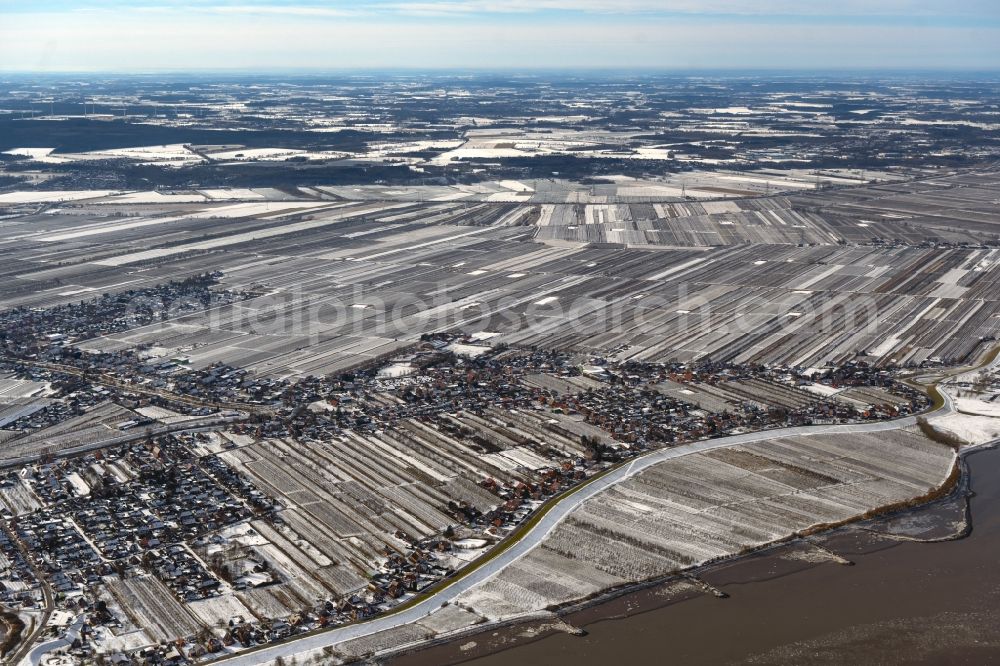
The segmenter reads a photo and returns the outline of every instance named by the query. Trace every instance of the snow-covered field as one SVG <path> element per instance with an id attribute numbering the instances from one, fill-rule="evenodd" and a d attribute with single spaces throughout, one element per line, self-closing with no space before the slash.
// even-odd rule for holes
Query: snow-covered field
<path id="1" fill-rule="evenodd" d="M 306 152 L 298 149 L 278 148 L 240 148 L 238 149 L 226 150 L 217 152 L 207 153 L 212 159 L 219 160 L 269 160 L 284 159 Z"/>
<path id="2" fill-rule="evenodd" d="M 117 193 L 113 190 L 67 190 L 65 191 L 14 191 L 0 194 L 0 204 L 44 203 L 75 201 L 100 198 Z"/>
<path id="3" fill-rule="evenodd" d="M 223 199 L 255 200 L 261 200 L 265 198 L 263 195 L 251 189 L 243 188 L 226 188 L 222 189 L 204 189 L 198 191 L 207 197 L 214 200 Z"/>
<path id="4" fill-rule="evenodd" d="M 57 242 L 122 231 L 149 226 L 159 225 L 184 219 L 183 217 L 160 217 L 151 219 L 138 218 L 123 222 L 102 223 L 82 226 L 75 230 L 38 237 L 38 240 L 45 242 Z"/>
<path id="5" fill-rule="evenodd" d="M 900 430 L 867 435 L 799 437 L 773 440 L 679 457 L 661 463 L 583 503 L 534 550 L 495 576 L 459 596 L 457 603 L 493 620 L 514 617 L 587 596 L 607 587 L 664 575 L 775 540 L 814 525 L 841 521 L 876 508 L 922 495 L 945 479 L 951 468 L 955 452 L 912 431 Z"/>
<path id="6" fill-rule="evenodd" d="M 22 148 L 17 148 L 3 152 L 3 154 L 18 156 L 27 157 L 36 162 L 56 164 L 71 161 L 63 157 L 51 155 L 55 149 L 53 148 L 41 148 L 26 147 Z"/>
<path id="7" fill-rule="evenodd" d="M 132 192 L 115 196 L 107 199 L 107 203 L 119 204 L 123 203 L 132 204 L 148 204 L 185 203 L 202 203 L 208 200 L 205 196 L 195 193 L 187 193 L 183 194 L 173 193 L 166 193 L 155 191 L 142 191 L 140 192 Z"/>
<path id="8" fill-rule="evenodd" d="M 130 159 L 148 163 L 171 163 L 176 165 L 197 163 L 205 160 L 201 157 L 192 152 L 182 144 L 172 144 L 168 145 L 144 146 L 79 153 L 75 157 L 79 159 L 110 159 L 119 158 Z"/>
<path id="9" fill-rule="evenodd" d="M 337 223 L 342 219 L 343 215 L 332 215 L 316 220 L 306 220 L 270 229 L 234 234 L 211 240 L 158 249 L 135 252 L 94 262 L 101 265 L 118 266 L 199 250 L 211 249 L 254 240 L 273 237 L 326 226 Z M 330 206 L 330 202 L 281 202 L 275 203 L 266 202 L 260 203 L 239 204 L 206 210 L 196 214 L 189 215 L 188 218 L 233 217 L 248 217 L 270 212 L 275 216 L 283 215 L 290 210 Z"/>
<path id="10" fill-rule="evenodd" d="M 842 390 L 823 384 L 813 383 L 800 387 L 805 390 L 822 396 L 829 396 L 840 392 Z"/>
<path id="11" fill-rule="evenodd" d="M 231 593 L 187 603 L 188 608 L 197 619 L 203 624 L 210 627 L 226 627 L 228 621 L 234 617 L 250 618 L 253 616 L 250 610 L 234 595 Z"/>
<path id="12" fill-rule="evenodd" d="M 960 397 L 955 399 L 956 407 L 958 411 L 963 413 L 993 417 L 1000 419 L 1000 402 L 988 402 L 971 398 L 964 398 Z"/>
<path id="13" fill-rule="evenodd" d="M 933 419 L 929 422 L 937 428 L 949 431 L 968 443 L 973 445 L 985 443 L 1000 437 L 1000 419 L 988 416 L 955 413 L 942 417 Z"/>

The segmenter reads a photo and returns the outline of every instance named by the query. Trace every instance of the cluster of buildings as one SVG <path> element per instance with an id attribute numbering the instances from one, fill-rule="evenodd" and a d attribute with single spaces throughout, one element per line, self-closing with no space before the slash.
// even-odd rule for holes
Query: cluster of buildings
<path id="1" fill-rule="evenodd" d="M 479 488 L 495 500 L 489 507 L 452 499 L 437 509 L 455 521 L 443 533 L 418 537 L 397 531 L 398 547 L 386 547 L 363 587 L 339 597 L 332 595 L 290 616 L 232 621 L 225 632 L 210 632 L 123 655 L 130 663 L 169 664 L 202 657 L 228 647 L 251 647 L 309 630 L 363 619 L 384 611 L 452 574 L 471 558 L 460 556 L 462 549 L 485 550 L 515 529 L 544 501 L 610 465 L 648 448 L 749 430 L 800 424 L 889 418 L 924 408 L 927 398 L 893 379 L 891 373 L 861 363 L 815 371 L 729 363 L 658 363 L 622 362 L 590 354 L 484 345 L 464 334 L 429 335 L 403 354 L 341 375 L 288 380 L 269 378 L 219 364 L 194 370 L 177 358 L 155 364 L 133 352 L 79 352 L 70 345 L 74 335 L 96 335 L 109 328 L 95 320 L 115 316 L 114 298 L 106 316 L 84 304 L 55 309 L 70 334 L 64 341 L 47 339 L 47 312 L 33 312 L 4 339 L 7 369 L 55 387 L 50 399 L 65 406 L 67 418 L 84 414 L 96 404 L 113 404 L 138 416 L 126 422 L 142 433 L 141 409 L 155 404 L 187 417 L 239 408 L 239 418 L 227 428 L 232 437 L 218 439 L 199 431 L 144 437 L 75 457 L 41 461 L 7 473 L 2 482 L 5 495 L 22 497 L 25 510 L 7 516 L 10 528 L 0 546 L 9 563 L 1 591 L 11 607 L 37 608 L 42 586 L 49 586 L 58 607 L 86 617 L 76 650 L 89 655 L 92 628 L 120 626 L 120 612 L 92 592 L 111 578 L 124 581 L 153 576 L 180 605 L 282 582 L 265 557 L 248 556 L 238 561 L 207 557 L 228 543 L 222 532 L 258 519 L 278 530 L 283 528 L 281 500 L 265 492 L 224 458 L 236 441 L 345 442 L 348 435 L 376 436 L 415 424 L 469 445 L 494 464 L 506 455 L 519 472 L 478 479 Z M 556 452 L 543 433 L 516 421 L 527 413 L 546 420 L 565 442 Z M 212 275 L 167 290 L 175 297 L 201 293 L 211 303 Z M 45 575 L 44 585 L 34 581 L 24 552 Z M 486 427 L 501 412 L 512 420 Z"/>
<path id="2" fill-rule="evenodd" d="M 94 548 L 74 524 L 71 518 L 57 509 L 46 508 L 24 517 L 15 518 L 10 521 L 11 530 L 23 544 L 29 554 L 48 577 L 50 586 L 57 595 L 67 595 L 80 592 L 89 585 L 99 582 L 102 560 Z"/>
<path id="3" fill-rule="evenodd" d="M 181 444 L 168 436 L 155 442 L 135 444 L 53 463 L 30 466 L 18 472 L 8 472 L 4 485 L 25 484 L 42 505 L 37 511 L 8 518 L 11 529 L 47 574 L 54 591 L 65 595 L 82 594 L 105 575 L 142 571 L 153 573 L 181 599 L 191 600 L 212 596 L 220 583 L 191 552 L 188 544 L 223 527 L 247 520 L 253 513 L 240 497 L 214 479 L 225 479 L 232 488 L 259 502 L 258 510 L 263 510 L 262 494 L 243 480 L 237 481 L 231 471 L 222 472 L 215 459 L 205 472 Z"/>
<path id="4" fill-rule="evenodd" d="M 0 567 L 0 604 L 9 609 L 34 609 L 42 607 L 44 603 L 44 598 L 41 581 L 36 577 L 24 555 L 12 536 L 5 531 L 0 530 L 0 556 L 2 556 L 2 567 Z M 6 515 L 5 520 L 10 518 Z"/>
<path id="5" fill-rule="evenodd" d="M 38 395 L 14 401 L 5 412 L 0 429 L 13 433 L 39 430 L 62 422 L 72 417 L 81 415 L 87 409 L 107 400 L 113 394 L 108 389 L 94 386 L 78 377 L 66 375 L 57 377 L 45 370 L 25 367 L 21 367 L 17 374 L 30 380 L 38 379 L 49 388 Z M 58 400 L 49 396 L 59 396 Z"/>
<path id="6" fill-rule="evenodd" d="M 164 319 L 202 310 L 211 306 L 229 303 L 240 298 L 238 294 L 224 290 L 212 289 L 222 273 L 208 273 L 165 283 L 153 287 L 109 293 L 76 302 L 55 305 L 44 309 L 17 307 L 0 311 L 0 327 L 5 333 L 2 339 L 3 353 L 23 358 L 32 354 L 53 357 L 59 356 L 59 348 L 77 341 L 85 340 L 150 324 Z"/>

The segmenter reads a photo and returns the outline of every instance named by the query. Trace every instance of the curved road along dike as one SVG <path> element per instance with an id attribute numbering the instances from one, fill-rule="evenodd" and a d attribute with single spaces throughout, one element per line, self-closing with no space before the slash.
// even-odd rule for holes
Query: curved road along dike
<path id="1" fill-rule="evenodd" d="M 83 614 L 73 622 L 65 636 L 51 640 L 34 647 L 22 661 L 22 665 L 30 664 L 37 666 L 45 653 L 63 648 L 70 647 L 75 639 L 79 637 L 85 620 Z"/>
<path id="2" fill-rule="evenodd" d="M 612 486 L 658 463 L 695 453 L 787 437 L 802 436 L 883 432 L 916 425 L 917 416 L 872 423 L 819 426 L 802 426 L 748 433 L 701 441 L 672 448 L 660 449 L 643 455 L 579 486 L 548 507 L 533 526 L 521 535 L 520 539 L 477 568 L 475 562 L 470 563 L 467 573 L 459 572 L 454 580 L 425 598 L 399 610 L 359 623 L 322 631 L 261 648 L 255 648 L 207 662 L 227 666 L 252 666 L 280 658 L 287 659 L 299 653 L 329 647 L 342 642 L 412 623 L 425 617 L 470 588 L 484 581 L 525 555 L 544 540 L 547 535 L 578 506 Z M 927 416 L 947 415 L 955 410 L 951 395 L 941 390 L 945 404 Z"/>

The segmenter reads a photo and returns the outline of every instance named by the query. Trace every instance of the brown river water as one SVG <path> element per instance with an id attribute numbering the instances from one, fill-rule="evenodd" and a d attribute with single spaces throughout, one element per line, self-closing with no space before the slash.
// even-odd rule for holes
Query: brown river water
<path id="1" fill-rule="evenodd" d="M 701 570 L 698 578 L 730 596 L 720 599 L 684 579 L 664 582 L 562 615 L 562 619 L 587 631 L 586 636 L 573 636 L 537 622 L 490 630 L 391 659 L 392 666 L 440 666 L 459 663 L 481 666 L 560 664 L 612 666 L 638 664 L 763 664 L 849 664 L 861 666 L 884 664 L 1000 664 L 1000 450 L 990 449 L 969 454 L 962 487 L 946 499 L 927 506 L 845 528 Z"/>

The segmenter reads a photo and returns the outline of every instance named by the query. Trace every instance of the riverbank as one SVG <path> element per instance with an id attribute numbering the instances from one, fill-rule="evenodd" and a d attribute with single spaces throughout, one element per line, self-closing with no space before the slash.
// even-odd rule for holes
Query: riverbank
<path id="1" fill-rule="evenodd" d="M 581 638 L 535 630 L 536 622 L 483 632 L 388 660 L 395 666 L 467 663 L 486 666 L 514 663 L 552 663 L 556 660 L 595 665 L 615 658 L 642 661 L 668 656 L 685 664 L 751 663 L 776 664 L 800 661 L 808 653 L 810 663 L 843 663 L 852 650 L 863 663 L 895 663 L 916 659 L 918 663 L 938 663 L 934 657 L 947 645 L 959 658 L 948 663 L 983 663 L 984 653 L 1000 659 L 1000 614 L 981 610 L 999 607 L 1000 574 L 993 574 L 996 550 L 1000 541 L 1000 451 L 977 449 L 963 451 L 961 480 L 947 496 L 917 508 L 910 508 L 695 570 L 692 575 L 729 595 L 724 601 L 708 595 L 688 579 L 676 577 L 617 592 L 562 610 L 559 617 L 589 634 Z M 973 621 L 983 630 L 977 642 L 968 637 L 964 623 Z M 909 636 L 907 645 L 901 646 L 898 636 Z M 879 653 L 879 644 L 893 646 Z"/>

